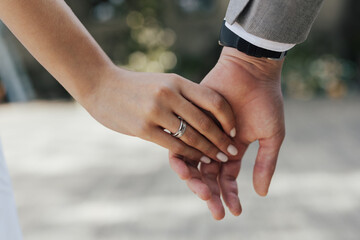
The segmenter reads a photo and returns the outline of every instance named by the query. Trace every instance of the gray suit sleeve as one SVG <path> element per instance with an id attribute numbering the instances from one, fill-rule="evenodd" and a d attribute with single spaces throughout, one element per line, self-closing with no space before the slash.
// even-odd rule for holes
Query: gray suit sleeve
<path id="1" fill-rule="evenodd" d="M 226 15 L 226 21 L 231 24 L 232 24 L 236 21 L 249 33 L 265 39 L 283 43 L 297 44 L 305 41 L 309 33 L 313 23 L 320 10 L 323 0 L 230 0 L 230 1 Z"/>

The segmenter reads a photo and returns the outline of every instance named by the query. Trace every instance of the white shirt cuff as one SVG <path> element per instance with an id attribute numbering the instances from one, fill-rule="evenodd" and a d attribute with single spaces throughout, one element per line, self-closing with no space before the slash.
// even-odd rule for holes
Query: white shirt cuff
<path id="1" fill-rule="evenodd" d="M 229 29 L 240 37 L 254 45 L 262 48 L 278 52 L 284 52 L 289 50 L 295 46 L 296 44 L 281 43 L 261 38 L 251 34 L 245 31 L 243 27 L 240 24 L 236 22 L 235 23 L 231 25 L 227 22 L 225 24 L 228 29 Z"/>

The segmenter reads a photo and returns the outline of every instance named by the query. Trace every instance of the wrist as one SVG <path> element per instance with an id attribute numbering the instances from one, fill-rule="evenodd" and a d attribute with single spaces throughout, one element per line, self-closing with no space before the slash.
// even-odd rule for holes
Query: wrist
<path id="1" fill-rule="evenodd" d="M 109 62 L 99 67 L 93 72 L 89 78 L 84 80 L 81 87 L 79 87 L 79 90 L 75 96 L 73 96 L 77 101 L 87 109 L 91 107 L 94 103 L 98 97 L 97 96 L 101 95 L 104 89 L 110 87 L 110 81 L 119 76 L 119 74 L 123 70 L 119 68 L 111 62 Z"/>
<path id="2" fill-rule="evenodd" d="M 221 63 L 226 62 L 225 65 L 231 63 L 229 64 L 234 64 L 239 67 L 243 68 L 254 75 L 255 78 L 261 79 L 265 79 L 269 81 L 273 80 L 279 82 L 284 59 L 280 60 L 274 60 L 266 58 L 261 58 L 250 56 L 242 52 L 241 52 L 234 48 L 228 47 L 224 47 L 221 54 L 219 61 Z"/>

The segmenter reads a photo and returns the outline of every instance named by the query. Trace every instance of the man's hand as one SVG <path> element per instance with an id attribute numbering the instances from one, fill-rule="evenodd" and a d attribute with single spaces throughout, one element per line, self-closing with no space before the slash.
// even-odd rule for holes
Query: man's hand
<path id="1" fill-rule="evenodd" d="M 208 206 L 215 219 L 223 219 L 224 211 L 220 198 L 220 191 L 226 205 L 234 215 L 239 215 L 241 211 L 236 180 L 240 169 L 241 159 L 249 144 L 257 140 L 259 141 L 259 148 L 253 172 L 253 182 L 255 190 L 260 196 L 266 196 L 274 172 L 279 151 L 285 135 L 283 104 L 281 89 L 281 71 L 283 61 L 279 61 L 250 57 L 234 49 L 225 47 L 217 64 L 206 77 L 201 84 L 211 88 L 224 96 L 231 105 L 236 117 L 236 124 L 237 134 L 235 140 L 239 151 L 238 158 L 223 164 L 214 163 L 207 165 L 202 164 L 199 171 L 196 165 L 188 163 L 179 157 L 170 153 L 170 163 L 174 170 L 181 178 L 186 180 L 190 189 L 198 194 L 200 198 L 207 200 Z"/>

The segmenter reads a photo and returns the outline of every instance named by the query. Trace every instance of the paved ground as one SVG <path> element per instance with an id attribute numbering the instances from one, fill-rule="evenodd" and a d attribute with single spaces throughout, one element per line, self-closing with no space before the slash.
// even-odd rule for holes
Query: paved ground
<path id="1" fill-rule="evenodd" d="M 261 198 L 255 195 L 251 185 L 251 169 L 255 155 L 256 145 L 252 146 L 245 157 L 242 173 L 239 179 L 240 194 L 244 210 L 243 215 L 236 218 L 229 215 L 221 222 L 213 221 L 205 204 L 195 197 L 168 167 L 166 151 L 150 143 L 113 133 L 92 120 L 82 108 L 72 103 L 35 103 L 23 105 L 0 105 L 0 131 L 6 156 L 13 180 L 14 188 L 25 239 L 30 240 L 58 240 L 171 239 L 210 239 L 323 240 L 360 240 L 360 98 L 353 98 L 348 100 L 336 101 L 321 100 L 306 102 L 286 101 L 287 137 L 280 158 L 277 173 L 268 198 Z"/>

